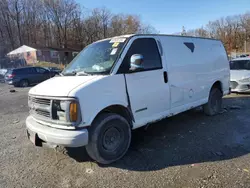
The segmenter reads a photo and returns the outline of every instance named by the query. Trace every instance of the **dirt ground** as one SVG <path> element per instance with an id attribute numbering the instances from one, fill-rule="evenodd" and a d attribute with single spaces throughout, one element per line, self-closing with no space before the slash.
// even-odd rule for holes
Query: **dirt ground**
<path id="1" fill-rule="evenodd" d="M 104 166 L 99 165 L 89 159 L 84 148 L 61 150 L 35 147 L 26 137 L 25 124 L 25 119 L 28 115 L 27 96 L 28 88 L 17 88 L 16 92 L 10 93 L 11 86 L 0 83 L 0 188 L 25 187 L 25 188 L 34 187 L 51 187 L 55 188 L 82 187 L 178 187 L 238 187 L 250 187 L 250 95 L 231 95 L 224 98 L 224 103 L 225 109 L 221 114 L 213 117 L 207 117 L 199 110 L 192 110 L 151 125 L 146 128 L 142 128 L 133 132 L 131 146 L 125 157 L 113 164 Z"/>

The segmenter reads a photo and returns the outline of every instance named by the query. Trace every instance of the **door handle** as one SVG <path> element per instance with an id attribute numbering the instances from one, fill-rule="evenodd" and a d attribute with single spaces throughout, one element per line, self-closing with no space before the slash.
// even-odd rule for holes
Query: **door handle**
<path id="1" fill-rule="evenodd" d="M 168 75 L 166 71 L 164 71 L 163 74 L 164 78 L 164 82 L 167 83 L 168 83 Z"/>

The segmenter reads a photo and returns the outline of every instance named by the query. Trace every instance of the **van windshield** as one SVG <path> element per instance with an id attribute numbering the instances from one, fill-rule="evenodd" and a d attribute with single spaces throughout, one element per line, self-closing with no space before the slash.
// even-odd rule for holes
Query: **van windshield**
<path id="1" fill-rule="evenodd" d="M 109 74 L 111 70 L 111 69 L 114 64 L 126 41 L 126 38 L 119 38 L 119 40 L 117 40 L 111 39 L 98 42 L 92 44 L 83 49 L 73 60 L 64 70 L 62 73 L 64 75 L 75 75 L 80 74 L 78 75 L 93 74 Z"/>
<path id="2" fill-rule="evenodd" d="M 230 70 L 250 70 L 250 60 L 236 60 L 238 61 L 234 60 L 236 61 L 230 61 Z"/>

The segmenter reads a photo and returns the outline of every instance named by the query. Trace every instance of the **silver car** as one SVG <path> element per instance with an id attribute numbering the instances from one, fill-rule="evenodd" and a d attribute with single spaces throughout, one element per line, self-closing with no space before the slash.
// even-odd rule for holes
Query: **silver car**
<path id="1" fill-rule="evenodd" d="M 237 58 L 231 61 L 230 62 L 230 84 L 231 92 L 250 92 L 250 58 L 248 57 L 244 57 L 246 58 Z"/>

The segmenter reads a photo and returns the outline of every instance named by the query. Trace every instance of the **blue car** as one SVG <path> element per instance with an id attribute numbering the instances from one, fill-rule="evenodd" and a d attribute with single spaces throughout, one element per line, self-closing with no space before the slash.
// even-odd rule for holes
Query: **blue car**
<path id="1" fill-rule="evenodd" d="M 59 74 L 63 71 L 62 70 L 56 67 L 44 67 L 44 68 L 49 70 L 50 71 L 55 72 Z"/>
<path id="2" fill-rule="evenodd" d="M 4 79 L 7 84 L 21 87 L 27 87 L 27 86 L 36 84 L 44 81 L 50 78 L 55 76 L 57 73 L 46 69 L 41 67 L 25 67 L 23 68 L 17 68 L 8 70 L 8 71 L 5 75 Z"/>

